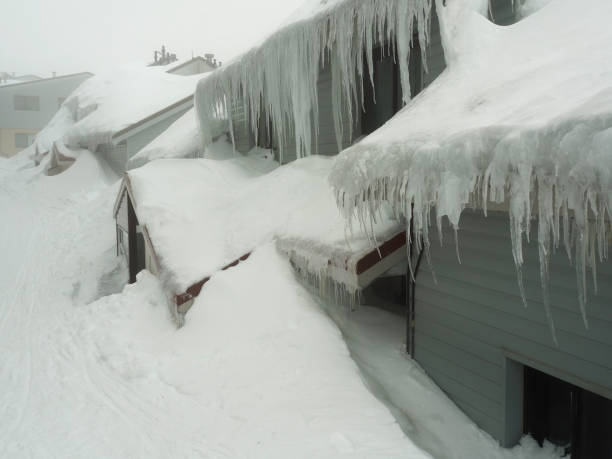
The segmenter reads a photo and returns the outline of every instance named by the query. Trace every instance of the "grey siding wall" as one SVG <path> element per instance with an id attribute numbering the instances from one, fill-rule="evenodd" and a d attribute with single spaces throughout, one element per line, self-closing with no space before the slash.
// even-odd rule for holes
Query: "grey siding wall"
<path id="1" fill-rule="evenodd" d="M 508 447 L 515 442 L 521 429 L 511 423 L 521 422 L 521 406 L 515 402 L 521 398 L 520 375 L 516 377 L 516 360 L 612 399 L 612 262 L 607 262 L 598 267 L 599 294 L 595 296 L 590 290 L 588 309 L 590 330 L 584 329 L 577 302 L 575 269 L 569 264 L 564 251 L 560 250 L 551 258 L 551 289 L 552 311 L 556 326 L 559 346 L 553 343 L 543 308 L 539 277 L 539 267 L 535 234 L 525 249 L 524 276 L 529 307 L 524 308 L 518 290 L 510 243 L 507 213 L 491 213 L 486 219 L 479 213 L 465 213 L 461 219 L 459 238 L 462 265 L 457 261 L 452 232 L 447 225 L 444 230 L 445 245 L 441 248 L 437 242 L 432 244 L 431 255 L 437 283 L 433 279 L 431 270 L 424 261 L 417 279 L 416 293 L 415 358 L 452 400 L 482 428 Z"/>
<path id="2" fill-rule="evenodd" d="M 150 126 L 146 129 L 138 132 L 126 140 L 127 146 L 127 158 L 129 159 L 163 132 L 175 121 L 181 116 L 188 111 L 191 107 L 188 108 L 159 121 L 158 123 Z"/>
<path id="3" fill-rule="evenodd" d="M 126 170 L 127 154 L 127 146 L 125 142 L 123 142 L 115 146 L 108 144 L 100 145 L 97 151 L 104 160 L 110 165 L 113 170 L 119 174 L 123 174 Z"/>

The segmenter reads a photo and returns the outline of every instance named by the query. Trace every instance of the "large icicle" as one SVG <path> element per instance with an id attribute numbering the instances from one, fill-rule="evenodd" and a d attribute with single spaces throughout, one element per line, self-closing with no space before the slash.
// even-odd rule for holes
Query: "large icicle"
<path id="1" fill-rule="evenodd" d="M 310 155 L 316 142 L 318 127 L 317 83 L 320 69 L 327 64 L 332 66 L 332 97 L 334 121 L 338 141 L 341 146 L 343 118 L 351 127 L 353 118 L 363 102 L 361 86 L 366 64 L 372 81 L 374 46 L 381 45 L 397 50 L 403 94 L 406 102 L 410 94 L 408 70 L 410 46 L 416 24 L 424 60 L 432 0 L 343 0 L 330 7 L 322 4 L 318 13 L 289 24 L 274 34 L 262 44 L 200 82 L 196 93 L 195 100 L 204 146 L 212 143 L 211 119 L 228 116 L 231 107 L 244 105 L 253 134 L 257 138 L 260 121 L 270 122 L 282 154 L 290 139 L 294 136 L 298 156 Z"/>

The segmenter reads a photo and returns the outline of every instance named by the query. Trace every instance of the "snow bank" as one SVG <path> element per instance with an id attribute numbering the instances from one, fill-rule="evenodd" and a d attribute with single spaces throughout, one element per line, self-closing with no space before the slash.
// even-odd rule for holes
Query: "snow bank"
<path id="1" fill-rule="evenodd" d="M 165 73 L 169 66 L 147 67 L 143 64 L 131 64 L 92 77 L 85 81 L 67 98 L 46 128 L 39 133 L 36 142 L 40 152 L 49 150 L 53 141 L 60 139 L 70 148 L 86 147 L 94 152 L 99 144 L 110 142 L 113 134 L 193 94 L 198 81 L 203 75 L 184 76 Z"/>
<path id="2" fill-rule="evenodd" d="M 230 107 L 243 106 L 250 119 L 253 133 L 257 136 L 259 120 L 270 121 L 278 138 L 281 155 L 290 137 L 295 136 L 299 156 L 310 155 L 318 124 L 317 83 L 320 67 L 326 64 L 332 66 L 332 99 L 336 137 L 340 150 L 342 135 L 343 117 L 348 117 L 349 122 L 362 105 L 361 81 L 367 70 L 372 80 L 373 48 L 376 43 L 384 43 L 396 50 L 400 66 L 402 91 L 407 102 L 410 94 L 408 68 L 410 45 L 414 31 L 418 32 L 422 56 L 428 41 L 427 33 L 432 0 L 374 0 L 370 1 L 340 0 L 329 1 L 313 0 L 300 9 L 284 26 L 261 44 L 231 63 L 224 66 L 199 83 L 195 99 L 204 145 L 212 143 L 211 121 L 226 117 Z"/>
<path id="3" fill-rule="evenodd" d="M 435 82 L 379 130 L 339 155 L 330 177 L 339 206 L 347 219 L 365 221 L 375 216 L 383 202 L 414 223 L 418 243 L 422 235 L 426 249 L 429 244 L 428 227 L 434 208 L 438 229 L 445 215 L 457 230 L 462 209 L 469 204 L 481 205 L 486 210 L 488 201 L 508 204 L 514 258 L 521 287 L 522 237 L 528 233 L 532 218 L 538 216 L 541 273 L 546 308 L 549 319 L 547 286 L 549 253 L 562 239 L 568 252 L 573 248 L 578 280 L 580 306 L 586 327 L 586 304 L 585 270 L 588 265 L 595 272 L 596 258 L 603 259 L 607 253 L 612 183 L 612 33 L 606 22 L 612 14 L 612 4 L 605 0 L 590 0 L 579 9 L 572 0 L 556 0 L 514 26 L 498 27 L 473 10 L 468 0 L 437 4 L 448 68 Z"/>
<path id="4" fill-rule="evenodd" d="M 321 245 L 325 250 L 321 265 L 326 267 L 332 254 L 367 248 L 371 245 L 366 235 L 357 234 L 346 240 L 344 221 L 335 204 L 333 193 L 327 182 L 333 159 L 314 156 L 279 167 L 270 159 L 246 156 L 223 161 L 203 159 L 157 160 L 128 173 L 136 203 L 135 207 L 139 223 L 146 225 L 161 265 L 165 267 L 163 278 L 168 288 L 175 293 L 181 293 L 188 287 L 265 243 L 274 240 L 291 241 L 291 247 L 314 248 Z M 394 226 L 387 220 L 373 227 L 376 234 L 382 234 Z"/>
<path id="5" fill-rule="evenodd" d="M 164 304 L 160 304 L 160 289 L 153 277 L 146 272 L 141 273 L 135 285 L 126 287 L 124 293 L 103 299 L 80 312 L 74 327 L 80 331 L 75 339 L 87 345 L 82 352 L 101 363 L 96 373 L 123 384 L 143 411 L 133 421 L 137 428 L 164 428 L 173 441 L 153 438 L 152 443 L 161 450 L 147 450 L 152 457 L 180 457 L 189 455 L 187 447 L 211 453 L 218 451 L 229 457 L 285 458 L 290 457 L 380 457 L 429 458 L 405 437 L 389 411 L 367 390 L 338 330 L 297 281 L 289 264 L 269 244 L 254 252 L 251 258 L 232 270 L 216 274 L 197 298 L 188 323 L 178 331 L 170 324 Z M 113 427 L 120 443 L 129 445 L 128 433 Z M 145 403 L 144 399 L 157 400 L 154 406 Z M 97 317 L 101 322 L 93 323 L 91 317 Z"/>

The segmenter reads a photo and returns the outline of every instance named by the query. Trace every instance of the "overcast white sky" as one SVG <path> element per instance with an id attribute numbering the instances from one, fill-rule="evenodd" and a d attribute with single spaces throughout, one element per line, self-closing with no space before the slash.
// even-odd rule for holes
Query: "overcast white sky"
<path id="1" fill-rule="evenodd" d="M 62 74 L 84 71 L 99 72 L 122 63 L 138 61 L 153 61 L 153 51 L 163 44 L 181 59 L 212 51 L 220 61 L 225 61 L 247 49 L 273 30 L 305 0 L 1 0 L 0 5 L 0 71 L 21 74 L 33 73 L 48 78 L 53 71 Z"/>

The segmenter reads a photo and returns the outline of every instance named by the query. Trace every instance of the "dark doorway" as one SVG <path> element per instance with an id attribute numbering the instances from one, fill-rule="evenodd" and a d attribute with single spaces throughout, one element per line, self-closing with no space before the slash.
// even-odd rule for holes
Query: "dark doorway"
<path id="1" fill-rule="evenodd" d="M 129 283 L 134 283 L 136 280 L 136 276 L 141 270 L 145 269 L 145 243 L 143 233 L 138 229 L 139 224 L 132 203 L 130 199 L 128 199 L 128 253 L 129 275 Z"/>
<path id="2" fill-rule="evenodd" d="M 572 459 L 597 459 L 612 458 L 612 400 L 606 398 L 529 367 L 524 366 L 524 433 L 532 435 L 541 445 L 546 440 L 565 449 L 566 456 Z"/>
<path id="3" fill-rule="evenodd" d="M 394 274 L 382 276 L 376 279 L 367 287 L 362 291 L 362 303 L 371 306 L 379 308 L 398 315 L 405 316 L 407 308 L 406 295 L 407 279 L 406 275 L 401 275 Z"/>

